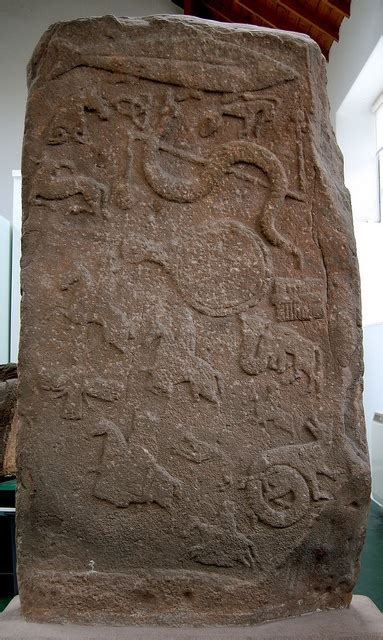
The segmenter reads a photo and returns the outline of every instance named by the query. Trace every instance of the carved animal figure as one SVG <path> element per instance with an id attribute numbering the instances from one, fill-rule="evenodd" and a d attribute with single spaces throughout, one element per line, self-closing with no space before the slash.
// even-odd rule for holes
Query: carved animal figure
<path id="1" fill-rule="evenodd" d="M 106 402 L 112 402 L 120 398 L 124 389 L 122 384 L 116 381 L 105 379 L 96 372 L 89 368 L 77 365 L 63 374 L 53 382 L 49 381 L 45 382 L 42 386 L 43 390 L 51 391 L 56 399 L 61 398 L 63 399 L 62 409 L 60 414 L 62 418 L 69 420 L 81 420 L 83 416 L 84 406 L 89 404 L 89 398 L 94 398 Z"/>
<path id="2" fill-rule="evenodd" d="M 102 328 L 105 341 L 124 353 L 129 352 L 129 342 L 135 338 L 135 330 L 134 323 L 124 310 L 106 299 L 110 286 L 110 280 L 103 272 L 101 277 L 99 272 L 96 279 L 83 265 L 73 265 L 73 271 L 67 273 L 63 280 L 60 288 L 64 295 L 64 305 L 59 311 L 73 323 L 84 326 L 92 324 L 98 325 Z"/>
<path id="3" fill-rule="evenodd" d="M 275 221 L 283 206 L 288 189 L 287 179 L 283 166 L 275 155 L 267 149 L 252 141 L 242 140 L 231 141 L 220 145 L 215 148 L 207 159 L 202 160 L 202 168 L 198 179 L 190 180 L 173 177 L 169 180 L 169 174 L 161 166 L 158 159 L 158 153 L 162 146 L 159 138 L 152 137 L 146 142 L 143 163 L 144 173 L 147 181 L 154 191 L 167 200 L 183 203 L 196 201 L 206 196 L 223 177 L 225 173 L 231 172 L 235 164 L 244 163 L 255 165 L 264 171 L 269 179 L 269 194 L 259 219 L 260 228 L 264 236 L 272 245 L 286 249 L 295 256 L 299 265 L 301 264 L 301 254 L 291 242 L 276 229 Z"/>
<path id="4" fill-rule="evenodd" d="M 200 464 L 224 457 L 218 446 L 198 439 L 194 435 L 191 431 L 184 432 L 182 425 L 178 427 L 179 438 L 172 447 L 176 454 L 194 463 Z"/>
<path id="5" fill-rule="evenodd" d="M 103 99 L 93 91 L 90 91 L 86 94 L 81 94 L 68 99 L 68 103 L 59 109 L 55 114 L 49 124 L 47 143 L 50 145 L 60 145 L 72 142 L 82 144 L 87 143 L 87 135 L 86 114 L 95 113 L 100 120 L 107 120 L 109 116 L 109 109 Z"/>
<path id="6" fill-rule="evenodd" d="M 327 465 L 328 455 L 332 446 L 332 433 L 328 426 L 312 418 L 306 421 L 305 426 L 311 433 L 315 440 L 311 442 L 288 445 L 268 450 L 262 453 L 262 457 L 251 465 L 247 484 L 247 488 L 252 501 L 252 507 L 254 511 L 262 521 L 276 527 L 283 527 L 290 526 L 303 517 L 310 505 L 310 493 L 313 501 L 328 500 L 333 496 L 320 488 L 317 475 L 319 473 L 326 476 L 332 480 L 336 480 L 336 475 Z"/>
<path id="7" fill-rule="evenodd" d="M 240 361 L 242 369 L 250 375 L 259 375 L 269 369 L 281 374 L 288 373 L 293 373 L 293 380 L 305 375 L 308 381 L 308 390 L 311 391 L 315 389 L 319 392 L 322 374 L 321 353 L 319 347 L 293 330 L 279 325 L 275 326 L 271 321 L 244 312 L 241 316 L 242 341 Z"/>
<path id="8" fill-rule="evenodd" d="M 284 410 L 281 403 L 282 398 L 281 394 L 280 385 L 275 382 L 271 381 L 261 388 L 261 392 L 255 394 L 255 415 L 259 425 L 265 430 L 268 436 L 270 436 L 269 432 L 270 422 L 278 430 L 287 433 L 291 437 L 295 437 L 294 421 L 292 415 Z"/>
<path id="9" fill-rule="evenodd" d="M 201 542 L 193 547 L 190 552 L 191 557 L 197 562 L 201 564 L 222 567 L 234 567 L 238 564 L 242 564 L 247 567 L 253 567 L 255 563 L 255 551 L 252 541 L 243 534 L 238 532 L 234 513 L 234 506 L 232 502 L 228 501 L 223 504 L 223 508 L 222 520 L 224 521 L 224 526 L 214 525 L 209 524 L 196 519 L 193 524 L 193 528 L 197 530 L 201 538 Z"/>
<path id="10" fill-rule="evenodd" d="M 196 334 L 192 314 L 188 309 L 170 310 L 159 304 L 156 314 L 154 324 L 147 338 L 148 343 L 155 348 L 154 364 L 148 369 L 150 375 L 152 390 L 171 395 L 175 385 L 189 382 L 193 398 L 197 401 L 202 397 L 211 402 L 218 403 L 223 387 L 221 374 L 206 361 L 196 355 Z"/>
<path id="11" fill-rule="evenodd" d="M 102 419 L 99 428 L 92 434 L 96 437 L 104 437 L 105 441 L 97 479 L 94 488 L 94 496 L 120 507 L 127 507 L 131 504 L 155 503 L 164 508 L 170 508 L 174 497 L 178 495 L 181 485 L 180 481 L 172 476 L 165 468 L 158 464 L 153 454 L 148 449 L 148 444 L 145 440 L 145 428 L 141 433 L 139 426 L 132 432 L 128 443 L 117 425 L 107 419 Z M 148 421 L 151 417 L 147 416 Z"/>
<path id="12" fill-rule="evenodd" d="M 63 162 L 55 164 L 46 159 L 40 162 L 34 181 L 34 187 L 30 197 L 30 203 L 40 205 L 45 203 L 45 201 L 66 200 L 76 196 L 82 196 L 83 204 L 78 202 L 70 203 L 69 208 L 69 213 L 74 214 L 82 213 L 93 214 L 101 214 L 105 217 L 107 217 L 104 207 L 107 201 L 108 193 L 108 188 L 91 177 L 78 175 L 75 165 L 71 162 Z"/>

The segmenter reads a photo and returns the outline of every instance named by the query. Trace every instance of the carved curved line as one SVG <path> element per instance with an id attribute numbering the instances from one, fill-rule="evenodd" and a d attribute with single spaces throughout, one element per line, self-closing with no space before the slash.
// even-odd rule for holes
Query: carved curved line
<path id="1" fill-rule="evenodd" d="M 307 486 L 307 492 L 303 492 L 301 498 L 301 504 L 291 512 L 285 511 L 276 512 L 264 498 L 261 477 L 252 480 L 251 495 L 253 503 L 253 510 L 262 522 L 276 528 L 288 528 L 303 518 L 309 507 L 310 503 L 310 491 L 305 477 L 294 467 L 289 467 L 297 476 L 301 484 Z M 276 467 L 286 467 L 286 465 L 277 463 L 275 464 L 265 465 L 264 474 Z"/>
<path id="2" fill-rule="evenodd" d="M 255 165 L 265 172 L 270 182 L 270 193 L 259 220 L 262 232 L 266 239 L 273 245 L 285 249 L 300 259 L 300 255 L 291 242 L 279 233 L 275 227 L 275 220 L 284 203 L 288 188 L 287 178 L 283 166 L 277 157 L 267 149 L 253 142 L 245 141 L 236 141 L 223 144 L 216 148 L 209 157 L 203 170 L 198 180 L 186 180 L 182 178 L 178 179 L 162 170 L 159 166 L 157 155 L 159 144 L 158 138 L 146 143 L 144 155 L 143 168 L 146 179 L 155 192 L 165 199 L 175 202 L 184 203 L 193 202 L 207 195 L 212 188 L 222 179 L 224 173 L 228 171 L 232 165 L 241 162 Z"/>

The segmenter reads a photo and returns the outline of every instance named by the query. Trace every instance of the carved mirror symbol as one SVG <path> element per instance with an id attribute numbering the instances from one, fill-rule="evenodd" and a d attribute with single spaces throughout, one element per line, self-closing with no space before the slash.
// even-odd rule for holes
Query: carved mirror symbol
<path id="1" fill-rule="evenodd" d="M 156 244 L 133 236 L 123 244 L 124 255 L 129 262 L 138 264 L 145 261 L 157 262 L 168 272 L 175 281 L 181 294 L 185 301 L 200 312 L 213 316 L 225 316 L 234 314 L 255 305 L 267 293 L 270 283 L 270 263 L 268 253 L 261 238 L 247 227 L 238 222 L 230 220 L 212 220 L 184 231 L 179 239 L 166 245 Z"/>

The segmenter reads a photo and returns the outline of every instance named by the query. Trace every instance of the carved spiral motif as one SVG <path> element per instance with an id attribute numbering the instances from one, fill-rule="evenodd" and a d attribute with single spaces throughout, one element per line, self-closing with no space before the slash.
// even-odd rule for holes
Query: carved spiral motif
<path id="1" fill-rule="evenodd" d="M 267 467 L 265 471 L 256 477 L 250 477 L 247 487 L 253 510 L 262 522 L 276 528 L 286 528 L 296 523 L 306 514 L 310 504 L 310 491 L 305 479 L 295 468 L 282 464 L 275 464 Z"/>

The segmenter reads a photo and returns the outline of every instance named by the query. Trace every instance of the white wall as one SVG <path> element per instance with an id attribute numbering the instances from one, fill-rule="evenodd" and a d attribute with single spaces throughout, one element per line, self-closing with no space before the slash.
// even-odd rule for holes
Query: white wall
<path id="1" fill-rule="evenodd" d="M 328 67 L 328 90 L 333 124 L 337 139 L 344 156 L 345 182 L 351 193 L 358 255 L 361 275 L 363 324 L 364 328 L 365 380 L 364 401 L 367 429 L 370 443 L 373 413 L 383 411 L 383 297 L 382 293 L 383 271 L 383 223 L 361 222 L 364 218 L 375 219 L 378 209 L 378 186 L 377 181 L 375 116 L 371 113 L 371 106 L 383 89 L 383 0 L 351 0 L 351 19 L 343 21 L 340 33 L 340 41 L 331 48 Z"/>
<path id="2" fill-rule="evenodd" d="M 72 19 L 79 17 L 112 14 L 119 16 L 135 16 L 155 14 L 183 13 L 180 9 L 169 0 L 0 0 L 0 143 L 0 215 L 11 220 L 12 210 L 12 170 L 20 168 L 26 92 L 25 70 L 34 48 L 44 31 L 54 22 Z"/>
<path id="3" fill-rule="evenodd" d="M 363 324 L 367 325 L 383 322 L 383 296 L 381 296 L 381 286 L 383 275 L 383 224 L 373 223 L 379 218 L 379 196 L 377 157 L 376 118 L 371 108 L 376 99 L 383 91 L 383 38 L 380 38 L 335 114 L 336 130 L 337 139 L 344 155 L 345 181 L 351 194 L 362 286 Z"/>
<path id="4" fill-rule="evenodd" d="M 5 363 L 9 361 L 10 304 L 10 283 L 11 261 L 11 226 L 8 220 L 0 216 L 0 257 L 1 261 L 0 276 L 0 364 Z"/>
<path id="5" fill-rule="evenodd" d="M 383 34 L 383 0 L 352 0 L 350 19 L 344 19 L 341 25 L 339 43 L 334 43 L 331 47 L 328 66 L 328 91 L 333 119 L 335 125 L 334 117 L 336 113 L 380 38 Z M 382 69 L 377 69 L 375 73 L 383 75 Z"/>
<path id="6" fill-rule="evenodd" d="M 344 156 L 345 182 L 350 191 L 354 214 L 355 230 L 361 274 L 363 323 L 365 326 L 383 322 L 383 297 L 380 292 L 383 279 L 383 223 L 361 222 L 368 217 L 371 221 L 378 215 L 378 196 L 375 117 L 371 112 L 371 106 L 383 89 L 383 0 L 351 0 L 351 19 L 343 21 L 340 33 L 340 41 L 331 48 L 328 69 L 328 89 L 333 122 L 338 142 Z"/>

